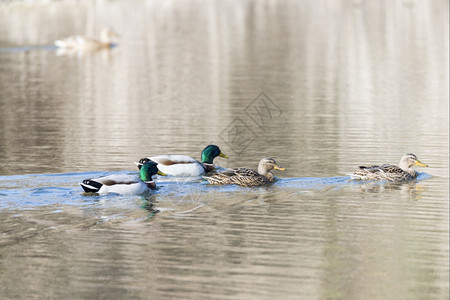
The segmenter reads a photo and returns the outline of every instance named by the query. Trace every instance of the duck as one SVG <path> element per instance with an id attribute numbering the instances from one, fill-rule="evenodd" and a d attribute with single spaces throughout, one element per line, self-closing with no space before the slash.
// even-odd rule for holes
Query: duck
<path id="1" fill-rule="evenodd" d="M 148 161 L 141 166 L 139 176 L 123 174 L 114 174 L 106 176 L 84 180 L 80 185 L 86 193 L 95 193 L 102 194 L 115 193 L 125 195 L 139 195 L 150 191 L 156 189 L 156 183 L 152 180 L 152 176 L 156 174 L 163 176 L 167 175 L 158 169 L 156 162 Z"/>
<path id="2" fill-rule="evenodd" d="M 201 154 L 201 162 L 189 156 L 183 155 L 162 155 L 151 157 L 141 158 L 139 161 L 134 163 L 139 167 L 144 163 L 148 161 L 153 161 L 158 163 L 158 168 L 167 175 L 183 177 L 198 177 L 215 169 L 213 161 L 217 156 L 225 158 L 229 158 L 227 155 L 223 154 L 217 145 L 208 145 L 203 150 Z"/>
<path id="3" fill-rule="evenodd" d="M 237 168 L 228 170 L 221 172 L 215 173 L 210 176 L 203 176 L 210 184 L 215 185 L 225 185 L 232 184 L 239 185 L 245 187 L 251 187 L 264 185 L 275 181 L 275 177 L 270 171 L 274 169 L 282 171 L 286 170 L 286 169 L 278 165 L 274 159 L 266 157 L 260 160 L 257 171 L 252 169 L 244 168 Z"/>
<path id="4" fill-rule="evenodd" d="M 413 169 L 413 166 L 428 167 L 428 165 L 423 163 L 419 161 L 416 155 L 411 153 L 408 153 L 403 155 L 399 163 L 399 166 L 389 164 L 377 165 L 373 165 L 368 167 L 364 166 L 359 166 L 352 174 L 348 174 L 351 178 L 351 180 L 383 180 L 392 182 L 396 182 L 409 181 L 417 178 L 419 173 Z"/>
<path id="5" fill-rule="evenodd" d="M 111 28 L 103 28 L 100 35 L 100 41 L 89 37 L 81 36 L 71 36 L 60 40 L 56 40 L 54 44 L 58 47 L 64 49 L 85 50 L 96 50 L 102 48 L 108 48 L 112 47 L 113 43 L 111 38 L 118 37 L 118 34 Z"/>

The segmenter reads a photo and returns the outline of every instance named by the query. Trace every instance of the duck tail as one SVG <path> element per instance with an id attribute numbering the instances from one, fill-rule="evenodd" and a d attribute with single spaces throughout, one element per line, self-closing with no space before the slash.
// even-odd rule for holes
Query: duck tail
<path id="1" fill-rule="evenodd" d="M 99 191 L 103 184 L 100 183 L 92 180 L 86 179 L 88 180 L 83 180 L 83 183 L 80 183 L 81 186 L 86 193 L 96 193 Z"/>
<path id="2" fill-rule="evenodd" d="M 365 176 L 354 174 L 347 174 L 345 175 L 350 176 L 350 180 L 365 180 L 366 178 Z"/>
<path id="3" fill-rule="evenodd" d="M 221 185 L 223 184 L 218 178 L 206 176 L 202 176 L 202 178 L 206 180 L 212 185 Z"/>
<path id="4" fill-rule="evenodd" d="M 140 170 L 143 164 L 144 163 L 138 162 L 133 162 L 138 168 Z"/>
<path id="5" fill-rule="evenodd" d="M 202 178 L 208 181 L 208 182 L 212 184 L 216 182 L 217 181 L 213 178 L 208 176 L 202 176 Z"/>

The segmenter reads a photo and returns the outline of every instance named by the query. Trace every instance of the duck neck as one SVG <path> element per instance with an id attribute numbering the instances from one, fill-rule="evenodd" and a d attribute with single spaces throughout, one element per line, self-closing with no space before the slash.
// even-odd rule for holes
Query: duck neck
<path id="1" fill-rule="evenodd" d="M 261 175 L 266 176 L 267 174 L 271 174 L 270 171 L 272 168 L 269 167 L 269 170 L 266 164 L 260 163 L 258 166 L 258 173 Z"/>
<path id="2" fill-rule="evenodd" d="M 214 170 L 215 167 L 214 164 L 203 163 L 203 167 L 206 173 L 208 173 Z"/>
<path id="3" fill-rule="evenodd" d="M 144 182 L 151 182 L 153 181 L 152 176 L 153 175 L 148 174 L 147 170 L 145 170 L 142 168 L 141 167 L 140 174 L 140 179 Z"/>
<path id="4" fill-rule="evenodd" d="M 413 168 L 409 168 L 406 170 L 404 170 L 412 176 L 414 177 L 418 174 L 417 173 Z"/>
<path id="5" fill-rule="evenodd" d="M 201 162 L 205 164 L 213 164 L 214 157 L 212 157 L 211 153 L 206 151 L 203 151 L 201 155 Z"/>
<path id="6" fill-rule="evenodd" d="M 412 168 L 413 167 L 409 165 L 407 161 L 401 160 L 399 164 L 399 167 L 404 171 L 414 176 L 416 173 L 416 171 Z"/>
<path id="7" fill-rule="evenodd" d="M 148 188 L 151 189 L 156 189 L 156 183 L 153 181 L 149 181 L 151 182 L 145 182 Z"/>
<path id="8" fill-rule="evenodd" d="M 204 164 L 208 164 L 212 165 L 213 164 L 213 160 L 208 158 L 202 158 L 202 161 L 200 161 Z"/>
<path id="9" fill-rule="evenodd" d="M 273 182 L 275 177 L 274 176 L 271 172 L 266 172 L 266 174 L 264 175 L 269 182 Z"/>

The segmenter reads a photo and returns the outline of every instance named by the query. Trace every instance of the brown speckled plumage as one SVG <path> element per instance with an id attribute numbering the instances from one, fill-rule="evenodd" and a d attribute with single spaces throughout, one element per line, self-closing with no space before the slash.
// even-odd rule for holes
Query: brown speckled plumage
<path id="1" fill-rule="evenodd" d="M 379 166 L 375 165 L 367 167 L 361 166 L 357 169 L 350 175 L 352 179 L 365 180 L 384 180 L 394 182 L 405 181 L 409 181 L 415 179 L 419 174 L 411 167 L 415 165 L 425 167 L 428 165 L 422 163 L 417 159 L 416 155 L 410 153 L 404 155 L 400 161 L 399 166 L 388 164 L 384 164 Z"/>
<path id="2" fill-rule="evenodd" d="M 272 173 L 270 172 L 272 169 L 285 170 L 285 169 L 279 166 L 274 159 L 270 158 L 263 158 L 260 162 L 258 167 L 258 171 L 250 169 L 244 168 L 238 168 L 232 169 L 217 173 L 215 173 L 210 176 L 203 176 L 210 184 L 217 185 L 221 185 L 234 184 L 246 187 L 251 187 L 258 186 L 273 182 L 275 179 Z"/>

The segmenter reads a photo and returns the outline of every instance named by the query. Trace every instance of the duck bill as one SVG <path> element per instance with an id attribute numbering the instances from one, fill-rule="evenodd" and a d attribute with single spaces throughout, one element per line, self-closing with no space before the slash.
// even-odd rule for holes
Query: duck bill
<path id="1" fill-rule="evenodd" d="M 225 154 L 221 152 L 219 155 L 219 156 L 224 158 L 228 158 L 230 157 Z"/>
<path id="2" fill-rule="evenodd" d="M 162 176 L 166 176 L 168 175 L 164 173 L 159 170 L 158 170 L 157 174 Z"/>
<path id="3" fill-rule="evenodd" d="M 415 163 L 416 166 L 424 167 L 428 167 L 428 165 L 421 162 L 417 160 Z"/>
<path id="4" fill-rule="evenodd" d="M 274 166 L 274 169 L 282 171 L 285 171 L 286 169 L 282 167 L 278 166 Z"/>

